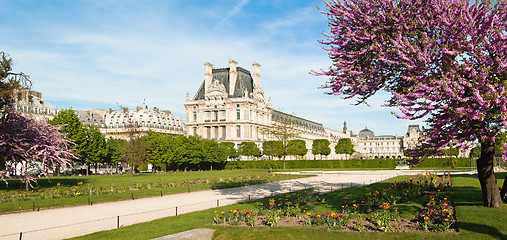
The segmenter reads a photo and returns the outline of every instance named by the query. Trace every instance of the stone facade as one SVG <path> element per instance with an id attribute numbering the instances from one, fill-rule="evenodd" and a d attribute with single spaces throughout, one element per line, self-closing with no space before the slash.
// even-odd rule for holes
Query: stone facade
<path id="1" fill-rule="evenodd" d="M 205 138 L 220 141 L 233 142 L 237 144 L 248 141 L 257 143 L 260 148 L 265 140 L 276 140 L 273 136 L 264 135 L 263 129 L 268 128 L 280 120 L 290 120 L 300 134 L 299 139 L 305 140 L 308 153 L 304 158 L 311 159 L 315 157 L 311 153 L 313 139 L 329 139 L 331 143 L 332 154 L 323 159 L 335 159 L 340 158 L 334 152 L 334 147 L 339 139 L 351 135 L 350 131 L 344 133 L 327 129 L 322 124 L 279 111 L 274 110 L 270 98 L 267 103 L 260 82 L 260 64 L 252 62 L 252 73 L 245 69 L 237 66 L 237 61 L 229 60 L 229 68 L 215 68 L 209 63 L 204 63 L 204 80 L 193 98 L 188 94 L 184 105 L 186 109 L 186 135 L 199 135 Z"/>
<path id="2" fill-rule="evenodd" d="M 14 100 L 15 98 L 14 108 L 19 111 L 23 112 L 27 114 L 34 115 L 38 119 L 43 120 L 41 119 L 49 120 L 53 118 L 54 116 L 58 114 L 59 110 L 43 99 L 42 93 L 37 91 L 31 90 L 25 87 L 14 90 Z"/>
<path id="3" fill-rule="evenodd" d="M 168 110 L 160 110 L 156 108 L 152 109 L 137 107 L 135 110 L 126 108 L 120 111 L 114 111 L 110 108 L 108 112 L 101 109 L 87 110 L 76 110 L 75 112 L 83 123 L 87 125 L 91 125 L 99 127 L 101 132 L 106 136 L 106 138 L 110 137 L 123 139 L 127 139 L 127 131 L 126 126 L 131 123 L 139 128 L 136 130 L 144 134 L 149 131 L 158 132 L 175 135 L 185 135 L 185 130 L 184 123 L 179 116 L 174 115 Z"/>
<path id="4" fill-rule="evenodd" d="M 184 105 L 186 109 L 186 135 L 199 135 L 205 138 L 238 143 L 245 141 L 249 141 L 260 143 L 268 139 L 260 130 L 272 124 L 271 114 L 273 109 L 271 105 L 271 101 L 266 102 L 264 92 L 260 86 L 260 64 L 253 62 L 253 75 L 247 70 L 237 66 L 237 61 L 229 60 L 229 68 L 222 68 L 216 69 L 209 63 L 204 63 L 205 69 L 205 75 L 204 80 L 194 97 L 190 99 L 188 94 Z"/>

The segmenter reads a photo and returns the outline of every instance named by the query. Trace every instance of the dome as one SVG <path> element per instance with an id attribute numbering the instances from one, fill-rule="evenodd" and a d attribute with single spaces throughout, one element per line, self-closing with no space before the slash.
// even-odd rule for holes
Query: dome
<path id="1" fill-rule="evenodd" d="M 374 132 L 370 130 L 367 128 L 364 129 L 359 132 L 359 137 L 362 138 L 374 138 L 375 136 Z"/>

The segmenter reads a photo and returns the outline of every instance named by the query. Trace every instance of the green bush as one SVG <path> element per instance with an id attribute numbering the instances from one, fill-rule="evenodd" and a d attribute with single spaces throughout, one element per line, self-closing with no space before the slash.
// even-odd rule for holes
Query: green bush
<path id="1" fill-rule="evenodd" d="M 420 163 L 414 166 L 411 166 L 411 168 L 416 169 L 441 168 L 460 168 L 471 167 L 473 162 L 471 162 L 476 160 L 473 158 L 452 158 L 446 157 L 448 158 L 429 158 L 425 159 Z M 475 166 L 475 162 L 473 165 Z"/>
<path id="2" fill-rule="evenodd" d="M 286 168 L 291 169 L 323 168 L 379 168 L 390 169 L 395 167 L 398 161 L 394 159 L 376 159 L 374 160 L 292 160 L 286 161 Z M 282 169 L 282 161 L 278 160 L 261 160 L 257 161 L 231 161 L 226 163 L 225 169 L 270 169 L 268 168 L 277 169 Z"/>
<path id="3" fill-rule="evenodd" d="M 332 168 L 345 169 L 394 169 L 398 163 L 399 159 L 365 159 L 361 160 L 290 160 L 286 161 L 286 169 L 308 169 L 317 168 L 328 169 Z M 471 165 L 471 161 L 476 161 L 468 158 L 429 158 L 423 160 L 421 163 L 411 167 L 411 169 L 428 169 L 435 168 L 433 169 L 446 168 L 444 169 L 470 167 Z M 228 161 L 225 166 L 225 169 L 283 169 L 283 162 L 280 160 L 259 160 L 257 161 Z"/>

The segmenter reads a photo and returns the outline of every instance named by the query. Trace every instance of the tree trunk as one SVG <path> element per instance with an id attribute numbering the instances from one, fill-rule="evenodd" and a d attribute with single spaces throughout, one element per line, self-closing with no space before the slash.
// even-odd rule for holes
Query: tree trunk
<path id="1" fill-rule="evenodd" d="M 285 170 L 285 154 L 283 157 L 283 170 Z"/>
<path id="2" fill-rule="evenodd" d="M 502 198 L 504 203 L 507 203 L 507 174 L 504 180 L 503 186 L 501 192 L 501 198 Z"/>
<path id="3" fill-rule="evenodd" d="M 503 206 L 502 200 L 494 172 L 493 168 L 494 154 L 495 152 L 494 143 L 490 142 L 481 142 L 481 157 L 477 161 L 477 168 L 479 180 L 480 181 L 483 199 L 483 205 L 487 207 L 498 208 Z"/>

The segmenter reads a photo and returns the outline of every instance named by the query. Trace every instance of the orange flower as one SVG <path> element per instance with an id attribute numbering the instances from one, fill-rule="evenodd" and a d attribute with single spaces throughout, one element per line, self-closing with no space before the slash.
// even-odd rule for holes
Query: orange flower
<path id="1" fill-rule="evenodd" d="M 429 217 L 425 216 L 424 219 L 426 221 L 430 220 L 429 219 Z"/>
<path id="2" fill-rule="evenodd" d="M 390 206 L 388 205 L 383 205 L 383 209 L 389 209 Z"/>
<path id="3" fill-rule="evenodd" d="M 445 218 L 444 221 L 448 222 L 450 220 L 447 218 Z"/>
<path id="4" fill-rule="evenodd" d="M 269 205 L 275 205 L 275 203 L 273 202 L 269 202 Z"/>

